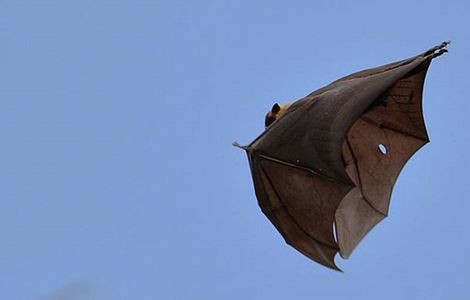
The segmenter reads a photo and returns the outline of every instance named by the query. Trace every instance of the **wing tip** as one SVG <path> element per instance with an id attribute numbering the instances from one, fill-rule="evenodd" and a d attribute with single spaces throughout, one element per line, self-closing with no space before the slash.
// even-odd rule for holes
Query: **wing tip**
<path id="1" fill-rule="evenodd" d="M 343 270 L 338 267 L 335 262 L 335 257 L 337 252 L 331 256 L 332 255 L 327 255 L 322 251 L 316 251 L 319 256 L 319 257 L 312 256 L 307 249 L 303 249 L 298 247 L 299 246 L 294 243 L 290 242 L 285 236 L 284 239 L 286 243 L 287 244 L 295 249 L 301 254 L 305 256 L 311 260 L 319 264 L 332 270 L 344 273 Z"/>
<path id="2" fill-rule="evenodd" d="M 319 263 L 322 265 L 332 270 L 336 271 L 340 273 L 344 273 L 344 271 L 337 266 L 334 260 L 330 263 L 332 264 L 327 264 Z"/>

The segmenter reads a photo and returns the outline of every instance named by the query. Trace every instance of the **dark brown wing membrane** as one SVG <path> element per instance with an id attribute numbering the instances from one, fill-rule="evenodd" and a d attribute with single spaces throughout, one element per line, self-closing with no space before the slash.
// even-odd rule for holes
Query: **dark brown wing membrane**
<path id="1" fill-rule="evenodd" d="M 346 258 L 348 257 L 363 237 L 381 220 L 387 216 L 393 187 L 403 167 L 413 154 L 428 142 L 428 138 L 422 114 L 422 93 L 425 76 L 429 63 L 423 63 L 417 71 L 396 82 L 384 95 L 381 105 L 375 107 L 361 116 L 349 131 L 343 145 L 343 158 L 347 172 L 356 187 L 341 203 L 336 214 L 336 225 L 338 241 L 341 255 Z"/>
<path id="2" fill-rule="evenodd" d="M 387 216 L 392 190 L 401 170 L 412 155 L 428 141 L 422 111 L 422 94 L 424 79 L 431 60 L 443 53 L 447 44 L 443 44 L 415 57 L 380 67 L 363 71 L 344 77 L 292 104 L 286 113 L 248 146 L 244 148 L 248 154 L 257 197 L 262 210 L 290 245 L 312 259 L 330 268 L 337 269 L 333 259 L 338 251 L 346 259 L 366 234 L 381 220 Z M 336 223 L 337 242 L 333 235 L 333 223 Z"/>
<path id="3" fill-rule="evenodd" d="M 348 131 L 354 123 L 367 108 L 396 82 L 421 64 L 426 59 L 418 57 L 407 64 L 387 71 L 369 76 L 340 81 L 329 89 L 311 99 L 299 100 L 292 109 L 289 109 L 286 115 L 270 126 L 263 136 L 249 146 L 263 154 L 306 168 L 313 170 L 329 178 L 346 183 L 351 182 L 345 171 L 342 159 L 342 145 Z"/>
<path id="4" fill-rule="evenodd" d="M 251 167 L 256 193 L 260 207 L 265 214 L 281 233 L 287 243 L 291 245 L 310 258 L 330 268 L 338 269 L 334 262 L 334 257 L 339 250 L 334 237 L 332 225 L 337 207 L 342 199 L 352 187 L 345 185 L 337 184 L 311 172 L 261 157 L 255 153 L 251 153 L 250 157 Z"/>

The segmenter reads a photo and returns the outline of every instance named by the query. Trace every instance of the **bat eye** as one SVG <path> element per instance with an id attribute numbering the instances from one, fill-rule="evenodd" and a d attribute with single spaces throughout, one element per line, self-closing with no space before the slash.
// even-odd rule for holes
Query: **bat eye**
<path id="1" fill-rule="evenodd" d="M 275 114 L 278 113 L 280 111 L 280 107 L 278 103 L 275 103 L 273 106 L 271 111 L 273 111 L 271 112 Z"/>
<path id="2" fill-rule="evenodd" d="M 388 150 L 385 144 L 382 143 L 378 145 L 379 151 L 382 153 L 380 154 L 386 155 L 388 152 Z"/>

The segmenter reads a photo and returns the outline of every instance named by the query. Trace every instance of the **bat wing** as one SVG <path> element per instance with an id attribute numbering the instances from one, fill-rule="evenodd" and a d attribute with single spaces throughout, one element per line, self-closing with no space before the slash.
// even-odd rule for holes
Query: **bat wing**
<path id="1" fill-rule="evenodd" d="M 337 269 L 333 259 L 338 251 L 346 259 L 365 235 L 387 215 L 393 185 L 408 159 L 421 147 L 428 142 L 422 111 L 422 94 L 424 79 L 431 60 L 445 52 L 446 42 L 417 56 L 381 67 L 366 70 L 344 77 L 292 104 L 288 111 L 248 146 L 244 147 L 248 155 L 257 198 L 263 212 L 275 226 L 288 243 L 308 257 L 330 268 Z M 333 236 L 335 223 L 337 239 Z"/>
<path id="2" fill-rule="evenodd" d="M 334 262 L 334 257 L 339 249 L 333 235 L 332 226 L 337 208 L 341 201 L 352 187 L 336 182 L 327 179 L 306 169 L 299 168 L 294 165 L 284 163 L 261 155 L 256 152 L 252 152 L 249 157 L 258 203 L 264 213 L 283 236 L 286 242 L 308 257 L 324 265 L 334 269 L 338 269 Z"/>
<path id="3" fill-rule="evenodd" d="M 429 141 L 422 113 L 422 93 L 425 76 L 430 62 L 428 59 L 407 75 L 399 80 L 389 89 L 384 94 L 379 105 L 361 115 L 349 130 L 342 147 L 342 155 L 347 173 L 354 184 L 354 188 L 342 201 L 336 212 L 335 218 L 338 241 L 342 257 L 347 258 L 365 235 L 379 222 L 387 216 L 393 187 L 402 169 L 411 156 Z"/>

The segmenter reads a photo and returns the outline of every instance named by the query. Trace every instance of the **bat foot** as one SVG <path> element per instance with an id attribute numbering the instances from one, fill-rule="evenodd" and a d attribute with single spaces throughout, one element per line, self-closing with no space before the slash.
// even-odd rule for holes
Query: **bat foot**
<path id="1" fill-rule="evenodd" d="M 432 59 L 433 58 L 437 57 L 443 54 L 448 52 L 447 48 L 446 48 L 451 42 L 452 41 L 448 40 L 441 43 L 441 44 L 432 48 L 425 52 L 425 56 L 432 55 Z"/>
<path id="2" fill-rule="evenodd" d="M 444 48 L 436 52 L 434 52 L 433 57 L 434 58 L 435 58 L 442 55 L 443 54 L 448 52 L 448 50 Z"/>

